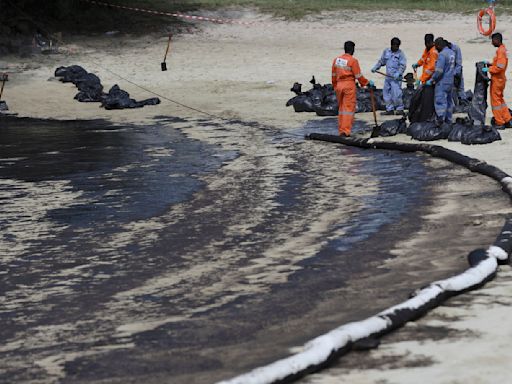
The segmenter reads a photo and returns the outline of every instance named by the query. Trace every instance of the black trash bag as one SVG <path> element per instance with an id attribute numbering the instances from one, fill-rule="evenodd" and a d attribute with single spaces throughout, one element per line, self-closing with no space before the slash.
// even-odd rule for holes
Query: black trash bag
<path id="1" fill-rule="evenodd" d="M 315 108 L 315 111 L 318 116 L 334 116 L 338 115 L 338 104 L 336 96 L 334 92 L 326 92 L 324 97 L 320 106 Z"/>
<path id="2" fill-rule="evenodd" d="M 379 89 L 375 88 L 374 90 L 374 94 L 376 105 L 376 110 L 383 111 L 387 110 L 386 109 L 386 104 L 384 101 L 383 93 L 383 89 Z M 369 93 L 369 89 L 367 92 Z"/>
<path id="3" fill-rule="evenodd" d="M 297 95 L 303 94 L 302 93 L 301 89 L 302 85 L 301 83 L 295 82 L 290 90 L 290 91 L 295 93 Z"/>
<path id="4" fill-rule="evenodd" d="M 406 117 L 399 119 L 389 120 L 382 123 L 379 130 L 379 136 L 386 137 L 393 136 L 399 133 L 406 133 L 407 131 Z"/>
<path id="5" fill-rule="evenodd" d="M 469 113 L 469 112 L 471 108 L 471 101 L 466 99 L 461 99 L 459 98 L 457 103 L 458 104 L 454 105 L 453 113 Z"/>
<path id="6" fill-rule="evenodd" d="M 323 105 L 319 107 L 318 107 L 315 109 L 316 115 L 321 116 L 337 116 L 338 114 L 338 106 L 331 106 L 327 105 L 323 106 Z"/>
<path id="7" fill-rule="evenodd" d="M 79 91 L 86 91 L 91 89 L 92 88 L 96 88 L 99 86 L 103 89 L 100 79 L 95 75 L 91 73 L 86 73 L 85 75 L 80 77 L 75 80 L 75 84 Z"/>
<path id="8" fill-rule="evenodd" d="M 286 104 L 286 106 L 288 106 L 293 105 L 295 113 L 296 112 L 314 112 L 315 110 L 314 106 L 311 100 L 308 96 L 307 94 L 302 94 L 297 96 L 296 96 L 289 100 Z"/>
<path id="9" fill-rule="evenodd" d="M 471 120 L 468 116 L 464 118 L 458 117 L 453 125 L 452 129 L 448 137 L 448 141 L 457 142 L 461 142 L 463 133 L 473 128 L 473 124 Z"/>
<path id="10" fill-rule="evenodd" d="M 338 103 L 336 95 L 333 91 L 332 93 L 327 94 L 322 101 L 322 105 L 326 104 L 327 105 L 333 105 L 338 106 Z"/>
<path id="11" fill-rule="evenodd" d="M 80 66 L 76 65 L 65 67 L 58 67 L 55 71 L 54 76 L 60 78 L 60 81 L 64 83 L 71 82 L 75 85 L 77 80 L 87 75 L 87 71 Z"/>
<path id="12" fill-rule="evenodd" d="M 409 120 L 411 123 L 426 122 L 433 120 L 435 118 L 434 97 L 434 87 L 430 86 L 420 86 L 415 92 L 412 96 L 410 103 L 408 115 Z"/>
<path id="13" fill-rule="evenodd" d="M 367 90 L 363 88 L 357 87 L 356 90 L 356 113 L 361 113 L 368 112 L 372 111 L 370 95 L 367 91 Z"/>
<path id="14" fill-rule="evenodd" d="M 86 75 L 76 80 L 75 84 L 78 88 L 80 92 L 75 96 L 75 99 L 81 102 L 101 102 L 104 95 L 103 91 L 103 87 L 101 83 L 99 78 L 95 75 L 91 73 L 87 73 Z"/>
<path id="15" fill-rule="evenodd" d="M 358 101 L 370 100 L 370 94 L 369 90 L 365 88 L 357 87 L 356 90 L 356 97 Z M 374 92 L 376 91 L 374 88 Z"/>
<path id="16" fill-rule="evenodd" d="M 329 84 L 324 86 L 317 84 L 314 75 L 311 81 L 309 82 L 313 84 L 313 88 L 305 92 L 301 92 L 301 84 L 296 82 L 294 84 L 290 90 L 297 95 L 287 101 L 286 106 L 290 106 L 293 105 L 295 112 L 313 112 L 320 111 L 320 113 L 332 110 L 333 106 L 332 104 L 334 99 L 336 106 L 337 106 L 336 96 L 332 86 Z M 331 112 L 325 112 L 331 114 Z"/>
<path id="17" fill-rule="evenodd" d="M 75 99 L 80 102 L 102 102 L 103 99 L 105 95 L 102 91 L 102 87 L 101 86 L 101 90 L 94 89 L 83 91 L 80 92 L 75 95 L 74 99 Z"/>
<path id="18" fill-rule="evenodd" d="M 77 86 L 80 92 L 75 97 L 78 101 L 87 102 L 101 102 L 101 106 L 110 109 L 138 108 L 147 105 L 156 105 L 160 103 L 160 99 L 155 97 L 140 101 L 129 98 L 129 94 L 121 89 L 116 85 L 111 88 L 108 94 L 104 94 L 100 79 L 96 75 L 89 73 L 84 69 L 76 64 L 68 67 L 58 67 L 55 71 L 55 77 L 60 77 L 61 82 L 71 82 Z"/>
<path id="19" fill-rule="evenodd" d="M 356 103 L 356 111 L 354 112 L 358 113 L 371 112 L 372 110 L 371 102 L 368 100 L 361 100 L 363 101 L 357 100 Z"/>
<path id="20" fill-rule="evenodd" d="M 462 76 L 460 74 L 456 74 L 455 76 L 454 74 L 454 88 L 457 89 L 460 87 L 462 79 Z"/>
<path id="21" fill-rule="evenodd" d="M 328 83 L 330 84 L 324 84 L 322 87 L 322 91 L 323 89 L 324 96 L 328 96 L 332 94 L 335 94 L 335 92 L 332 84 Z"/>
<path id="22" fill-rule="evenodd" d="M 406 88 L 403 90 L 403 94 L 402 98 L 403 98 L 404 109 L 409 110 L 414 93 L 415 95 L 416 90 L 413 88 Z"/>
<path id="23" fill-rule="evenodd" d="M 297 95 L 287 101 L 286 106 L 291 106 L 293 105 L 295 112 L 315 112 L 321 116 L 332 116 L 337 114 L 338 103 L 336 99 L 336 95 L 334 90 L 332 84 L 326 84 L 324 85 L 318 84 L 314 76 L 310 82 L 314 87 L 305 92 L 301 92 L 301 83 L 295 82 L 290 90 Z M 361 112 L 371 112 L 372 108 L 369 91 L 365 88 L 357 86 L 356 95 L 356 113 Z M 374 89 L 376 110 L 386 110 L 383 98 L 383 93 L 382 89 Z"/>
<path id="24" fill-rule="evenodd" d="M 359 106 L 359 112 L 372 112 L 372 108 L 371 97 L 369 89 L 365 88 L 358 87 L 356 92 L 357 102 Z M 383 99 L 383 90 L 375 88 L 373 90 L 374 93 L 375 105 L 376 110 L 387 110 Z M 357 112 L 358 107 L 355 111 Z"/>
<path id="25" fill-rule="evenodd" d="M 474 125 L 478 125 L 481 126 L 485 125 L 485 120 L 487 105 L 487 93 L 488 85 L 490 80 L 487 73 L 483 72 L 482 69 L 487 65 L 483 62 L 476 62 L 476 75 L 473 96 L 471 101 L 471 105 L 468 113 Z"/>
<path id="26" fill-rule="evenodd" d="M 312 89 L 306 92 L 306 94 L 310 99 L 313 105 L 315 110 L 321 106 L 324 96 L 322 88 L 323 87 L 319 84 L 314 84 Z"/>
<path id="27" fill-rule="evenodd" d="M 481 144 L 486 144 L 491 143 L 495 141 L 501 140 L 501 136 L 496 128 L 488 126 L 472 126 L 470 129 L 464 130 L 461 136 L 461 143 L 466 145 Z"/>
<path id="28" fill-rule="evenodd" d="M 455 123 L 453 126 L 451 131 L 447 139 L 452 142 L 461 142 L 462 138 L 462 135 L 464 132 L 473 128 L 473 126 L 467 126 L 463 124 L 461 124 Z"/>
<path id="29" fill-rule="evenodd" d="M 146 105 L 155 105 L 160 103 L 160 100 L 157 98 L 151 98 L 137 102 L 136 100 L 130 98 L 127 92 L 119 88 L 119 87 L 116 83 L 103 98 L 101 106 L 108 110 L 117 109 L 134 108 L 138 108 L 142 107 Z"/>
<path id="30" fill-rule="evenodd" d="M 452 125 L 448 123 L 444 123 L 441 125 L 437 125 L 435 122 L 428 121 L 424 122 L 419 122 L 411 123 L 407 129 L 407 134 L 411 136 L 414 139 L 421 141 L 431 141 L 448 138 L 449 135 L 452 129 Z"/>
<path id="31" fill-rule="evenodd" d="M 365 89 L 361 88 L 357 88 L 356 93 L 356 108 L 355 112 L 358 113 L 363 113 L 372 111 L 372 109 L 370 97 L 369 93 L 365 93 Z"/>

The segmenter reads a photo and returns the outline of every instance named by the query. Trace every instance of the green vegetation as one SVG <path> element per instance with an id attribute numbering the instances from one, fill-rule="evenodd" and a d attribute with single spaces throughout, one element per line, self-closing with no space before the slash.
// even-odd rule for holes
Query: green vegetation
<path id="1" fill-rule="evenodd" d="M 318 14 L 323 11 L 337 11 L 351 9 L 380 11 L 385 10 L 422 10 L 469 13 L 486 6 L 486 0 L 394 0 L 240 0 L 98 0 L 118 5 L 139 7 L 170 12 L 187 12 L 201 14 L 202 10 L 250 8 L 287 19 L 299 19 L 305 16 Z M 66 30 L 78 32 L 104 31 L 113 29 L 132 32 L 158 30 L 162 25 L 179 24 L 180 20 L 169 21 L 169 17 L 158 17 L 89 4 L 80 0 L 0 0 L 0 24 L 17 31 L 18 20 L 34 20 L 52 30 Z M 512 0 L 500 0 L 497 7 L 498 13 L 512 13 Z"/>
<path id="2" fill-rule="evenodd" d="M 129 4 L 135 4 L 164 10 L 175 9 L 187 10 L 202 9 L 235 8 L 252 7 L 263 12 L 290 19 L 297 19 L 307 15 L 314 14 L 324 11 L 336 11 L 348 9 L 371 10 L 399 9 L 406 10 L 426 10 L 446 12 L 459 12 L 463 13 L 476 11 L 478 9 L 486 6 L 486 0 L 394 0 L 278 0 L 183 0 L 179 1 L 157 0 L 125 0 L 120 3 Z M 498 2 L 498 12 L 512 12 L 512 0 L 502 0 Z"/>

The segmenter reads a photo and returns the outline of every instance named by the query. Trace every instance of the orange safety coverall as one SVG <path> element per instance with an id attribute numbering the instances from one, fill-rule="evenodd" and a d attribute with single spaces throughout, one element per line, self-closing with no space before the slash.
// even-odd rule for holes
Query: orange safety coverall
<path id="1" fill-rule="evenodd" d="M 339 134 L 349 136 L 353 124 L 356 107 L 356 87 L 355 80 L 357 79 L 362 86 L 366 86 L 369 82 L 361 73 L 359 62 L 352 55 L 345 53 L 335 58 L 332 65 L 332 84 L 335 91 L 338 103 L 338 126 Z"/>
<path id="2" fill-rule="evenodd" d="M 438 58 L 438 53 L 435 47 L 431 47 L 429 50 L 425 49 L 420 59 L 417 63 L 418 66 L 423 66 L 423 71 L 420 80 L 423 84 L 424 83 L 429 80 L 432 76 L 435 70 L 436 62 Z"/>
<path id="3" fill-rule="evenodd" d="M 491 75 L 491 86 L 490 88 L 491 104 L 492 111 L 494 116 L 496 125 L 503 125 L 507 123 L 511 120 L 511 115 L 503 95 L 506 83 L 506 77 L 505 72 L 507 68 L 508 62 L 506 47 L 502 44 L 497 50 L 491 66 L 490 66 L 488 71 Z"/>

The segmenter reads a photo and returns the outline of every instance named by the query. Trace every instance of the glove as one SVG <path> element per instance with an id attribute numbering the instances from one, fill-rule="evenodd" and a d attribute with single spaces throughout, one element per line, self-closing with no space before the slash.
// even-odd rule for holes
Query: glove
<path id="1" fill-rule="evenodd" d="M 368 88 L 369 87 L 373 88 L 375 85 L 373 81 L 374 80 L 370 80 L 368 84 Z"/>
<path id="2" fill-rule="evenodd" d="M 376 68 L 372 68 L 371 71 L 373 73 L 375 73 L 377 69 Z"/>
<path id="3" fill-rule="evenodd" d="M 487 73 L 489 69 L 490 68 L 485 67 L 483 69 L 482 67 L 482 72 L 485 73 Z"/>
<path id="4" fill-rule="evenodd" d="M 426 81 L 425 85 L 428 86 L 432 86 L 433 84 L 433 83 L 432 79 L 430 79 Z"/>
<path id="5" fill-rule="evenodd" d="M 413 71 L 414 70 L 415 70 L 419 67 L 417 63 L 416 63 L 412 64 Z"/>
<path id="6" fill-rule="evenodd" d="M 420 80 L 416 80 L 415 82 L 415 86 L 418 87 L 419 87 L 421 83 Z"/>

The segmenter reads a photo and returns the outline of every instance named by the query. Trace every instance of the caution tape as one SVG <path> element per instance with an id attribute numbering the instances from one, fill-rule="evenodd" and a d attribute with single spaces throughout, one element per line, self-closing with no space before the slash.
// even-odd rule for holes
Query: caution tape
<path id="1" fill-rule="evenodd" d="M 167 16 L 198 21 L 204 21 L 222 24 L 254 25 L 259 22 L 244 22 L 236 20 L 228 19 L 222 19 L 199 16 L 181 14 L 183 13 L 158 11 L 149 9 L 135 7 L 131 7 L 113 4 L 101 1 L 91 0 L 80 0 L 80 1 L 96 5 L 120 9 L 150 14 L 157 15 Z"/>
<path id="2" fill-rule="evenodd" d="M 101 6 L 126 10 L 150 14 L 152 15 L 167 16 L 197 21 L 204 21 L 219 24 L 225 24 L 249 26 L 265 26 L 270 24 L 268 22 L 260 21 L 253 21 L 247 22 L 230 19 L 223 19 L 200 16 L 192 15 L 188 15 L 176 12 L 167 12 L 135 7 L 131 7 L 113 4 L 107 2 L 94 0 L 80 0 L 82 2 Z M 296 28 L 315 30 L 344 30 L 347 28 L 343 25 L 315 26 L 305 25 L 301 22 Z M 293 28 L 293 24 L 288 23 L 288 28 Z"/>

